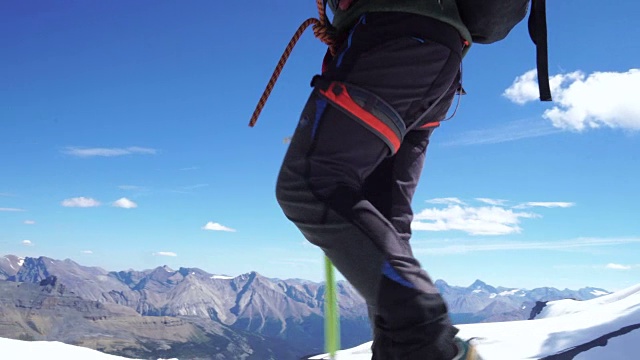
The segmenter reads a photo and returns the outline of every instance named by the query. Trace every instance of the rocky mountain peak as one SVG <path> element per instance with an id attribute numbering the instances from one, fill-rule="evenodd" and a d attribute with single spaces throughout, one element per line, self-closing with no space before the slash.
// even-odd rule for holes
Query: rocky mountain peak
<path id="1" fill-rule="evenodd" d="M 467 288 L 473 291 L 481 291 L 491 293 L 498 293 L 497 289 L 493 287 L 478 279 L 472 284 Z"/>
<path id="2" fill-rule="evenodd" d="M 38 258 L 26 257 L 19 271 L 13 276 L 8 279 L 15 281 L 22 282 L 38 283 L 51 275 L 49 267 L 53 264 L 54 260 L 42 256 Z"/>
<path id="3" fill-rule="evenodd" d="M 0 258 L 0 280 L 5 280 L 11 276 L 15 276 L 23 264 L 24 259 L 14 255 L 7 255 Z"/>
<path id="4" fill-rule="evenodd" d="M 447 286 L 448 286 L 448 283 L 446 281 L 439 279 L 435 281 L 434 284 L 437 287 L 444 286 L 442 287 Z"/>
<path id="5" fill-rule="evenodd" d="M 474 281 L 474 283 L 469 286 L 470 288 L 477 289 L 481 289 L 487 287 L 487 284 L 484 282 L 478 279 Z"/>

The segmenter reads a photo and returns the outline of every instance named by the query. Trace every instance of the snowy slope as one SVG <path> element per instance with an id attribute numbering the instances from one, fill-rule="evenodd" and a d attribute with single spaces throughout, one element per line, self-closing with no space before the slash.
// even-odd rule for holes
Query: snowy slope
<path id="1" fill-rule="evenodd" d="M 86 348 L 73 346 L 58 342 L 47 342 L 41 341 L 35 342 L 29 342 L 0 338 L 0 354 L 1 358 L 14 359 L 34 360 L 39 359 L 83 360 L 123 360 L 128 358 L 104 354 L 98 351 Z"/>
<path id="2" fill-rule="evenodd" d="M 640 342 L 640 284 L 636 286 L 602 297 L 586 301 L 563 300 L 550 302 L 534 320 L 460 325 L 460 337 L 465 339 L 476 338 L 477 350 L 485 360 L 515 360 L 534 359 L 557 360 L 640 360 L 640 352 L 637 347 Z M 342 351 L 338 355 L 339 360 L 362 360 L 371 358 L 369 342 L 355 348 Z M 325 354 L 310 359 L 329 359 Z"/>

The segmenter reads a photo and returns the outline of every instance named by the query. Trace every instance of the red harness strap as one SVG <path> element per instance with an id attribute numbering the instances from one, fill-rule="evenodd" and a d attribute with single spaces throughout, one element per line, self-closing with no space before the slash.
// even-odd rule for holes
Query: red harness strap
<path id="1" fill-rule="evenodd" d="M 393 155 L 397 152 L 401 144 L 401 138 L 388 124 L 360 106 L 359 104 L 355 102 L 344 85 L 337 82 L 331 82 L 326 89 L 318 89 L 323 96 L 331 102 L 350 114 L 355 118 L 359 120 L 376 133 L 389 145 Z"/>
<path id="2" fill-rule="evenodd" d="M 424 129 L 435 128 L 440 126 L 440 122 L 438 121 L 434 122 L 430 122 L 423 125 L 418 128 L 420 129 Z"/>

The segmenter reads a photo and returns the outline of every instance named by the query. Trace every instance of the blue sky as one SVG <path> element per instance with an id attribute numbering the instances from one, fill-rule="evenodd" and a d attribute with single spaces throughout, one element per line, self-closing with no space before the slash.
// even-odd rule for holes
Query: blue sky
<path id="1" fill-rule="evenodd" d="M 70 258 L 81 264 L 115 270 L 151 268 L 160 265 L 198 267 L 213 273 L 235 275 L 254 270 L 271 277 L 322 280 L 322 257 L 283 216 L 274 198 L 274 183 L 287 146 L 282 140 L 291 134 L 309 91 L 309 79 L 318 72 L 324 47 L 309 31 L 301 38 L 255 129 L 246 125 L 285 44 L 303 19 L 316 16 L 314 1 L 236 2 L 191 1 L 63 1 L 2 2 L 0 11 L 0 254 Z M 476 277 L 494 285 L 521 287 L 551 286 L 575 288 L 590 285 L 614 290 L 640 282 L 640 204 L 637 181 L 640 170 L 640 71 L 638 67 L 640 29 L 632 15 L 640 11 L 638 2 L 623 0 L 609 7 L 593 0 L 548 3 L 550 62 L 555 103 L 536 103 L 532 76 L 535 54 L 522 22 L 505 41 L 490 46 L 474 45 L 464 62 L 464 95 L 457 115 L 434 133 L 421 183 L 413 201 L 416 214 L 413 243 L 416 254 L 429 273 L 454 285 L 469 285 Z"/>

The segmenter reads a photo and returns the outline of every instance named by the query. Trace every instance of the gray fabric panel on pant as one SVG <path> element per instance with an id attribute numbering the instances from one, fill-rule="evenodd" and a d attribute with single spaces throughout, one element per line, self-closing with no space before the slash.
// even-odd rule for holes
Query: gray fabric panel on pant
<path id="1" fill-rule="evenodd" d="M 370 306 L 375 306 L 381 267 L 384 255 L 382 251 L 372 243 L 366 234 L 352 223 L 331 209 L 314 195 L 305 176 L 308 165 L 306 155 L 313 145 L 312 140 L 313 123 L 310 118 L 315 117 L 317 96 L 312 93 L 301 117 L 302 118 L 290 144 L 278 178 L 277 192 L 276 196 L 283 210 L 289 219 L 294 222 L 310 242 L 322 248 L 339 270 L 361 294 Z M 343 116 L 342 120 L 351 125 L 360 126 L 336 110 L 332 109 Z M 385 147 L 381 140 L 375 139 L 380 142 L 380 149 Z"/>

